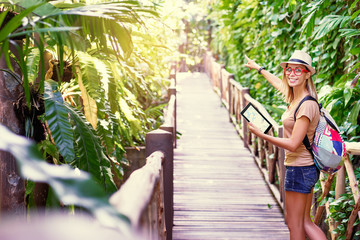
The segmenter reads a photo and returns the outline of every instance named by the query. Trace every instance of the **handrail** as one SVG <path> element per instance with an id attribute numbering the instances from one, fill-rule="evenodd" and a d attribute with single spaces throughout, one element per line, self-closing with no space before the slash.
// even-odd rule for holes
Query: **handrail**
<path id="1" fill-rule="evenodd" d="M 173 73 L 174 70 L 172 70 L 170 74 L 170 79 L 171 83 L 168 92 L 169 99 L 167 108 L 165 112 L 164 113 L 164 122 L 160 127 L 160 129 L 171 132 L 173 135 L 173 144 L 175 149 L 176 147 L 176 133 L 177 129 L 176 118 L 176 73 Z M 171 68 L 176 70 L 176 65 Z"/>
<path id="2" fill-rule="evenodd" d="M 249 101 L 259 109 L 259 111 L 274 125 L 268 134 L 283 137 L 283 126 L 279 125 L 268 113 L 261 103 L 251 97 L 249 93 L 249 89 L 244 87 L 233 79 L 233 75 L 229 73 L 223 73 L 226 71 L 223 65 L 217 63 L 213 57 L 211 52 L 207 51 L 204 55 L 204 71 L 209 77 L 214 89 L 220 96 L 220 98 L 229 113 L 229 119 L 234 125 L 237 131 L 244 142 L 244 146 L 248 147 L 252 153 L 258 166 L 264 175 L 265 179 L 273 193 L 279 204 L 285 212 L 284 191 L 284 178 L 285 168 L 284 164 L 285 154 L 284 149 L 275 146 L 255 136 L 248 131 L 247 122 L 241 117 L 240 112 L 246 105 Z M 354 208 L 350 216 L 348 226 L 346 233 L 346 239 L 350 239 L 353 229 L 353 224 L 356 219 L 356 215 L 360 220 L 360 195 L 356 177 L 354 173 L 353 167 L 349 159 L 349 155 L 360 155 L 360 143 L 346 142 L 347 155 L 343 167 L 336 173 L 337 177 L 337 182 L 335 190 L 337 199 L 345 190 L 345 170 L 347 172 L 355 203 Z M 335 175 L 326 176 L 321 172 L 322 199 L 328 195 Z M 316 210 L 314 222 L 318 224 L 320 222 L 324 208 L 329 213 L 329 202 L 323 206 L 316 207 Z M 336 223 L 329 225 L 330 231 L 335 228 Z M 331 233 L 333 240 L 337 236 Z"/>
<path id="3" fill-rule="evenodd" d="M 171 64 L 170 77 L 171 84 L 168 90 L 168 105 L 164 113 L 164 122 L 159 129 L 150 132 L 146 134 L 146 145 L 145 149 L 147 158 L 144 166 L 132 173 L 121 187 L 110 199 L 110 203 L 114 205 L 119 212 L 128 217 L 135 232 L 145 235 L 147 240 L 155 239 L 159 240 L 165 239 L 172 240 L 173 212 L 173 151 L 176 144 L 176 64 Z"/>
<path id="4" fill-rule="evenodd" d="M 157 191 L 161 190 L 155 186 L 160 184 L 159 179 L 160 179 L 162 167 L 161 167 L 164 160 L 164 153 L 157 151 L 149 156 L 146 160 L 146 165 L 139 169 L 134 171 L 129 177 L 128 179 L 121 187 L 117 192 L 113 194 L 109 200 L 112 205 L 121 213 L 129 218 L 132 226 L 138 228 L 140 224 L 140 219 L 142 214 L 145 210 L 152 197 L 156 197 L 156 194 L 153 194 L 153 190 Z"/>

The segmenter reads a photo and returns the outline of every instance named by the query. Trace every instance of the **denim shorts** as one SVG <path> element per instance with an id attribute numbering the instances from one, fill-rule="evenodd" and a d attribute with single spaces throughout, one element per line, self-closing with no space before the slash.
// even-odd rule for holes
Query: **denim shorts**
<path id="1" fill-rule="evenodd" d="M 320 172 L 319 171 L 315 165 L 311 165 L 313 166 L 303 166 L 299 167 L 295 166 L 286 166 L 285 179 L 285 191 L 292 191 L 302 193 L 307 193 L 305 194 L 311 193 L 312 188 L 314 187 L 319 177 Z"/>

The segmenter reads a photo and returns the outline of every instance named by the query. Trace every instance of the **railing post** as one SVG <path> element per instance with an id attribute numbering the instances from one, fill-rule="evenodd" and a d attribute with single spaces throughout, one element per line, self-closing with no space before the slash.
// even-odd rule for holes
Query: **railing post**
<path id="1" fill-rule="evenodd" d="M 335 197 L 337 200 L 340 196 L 341 195 L 345 193 L 345 167 L 341 167 L 337 172 L 336 183 L 335 193 Z"/>
<path id="2" fill-rule="evenodd" d="M 219 76 L 219 81 L 220 87 L 219 85 L 220 90 L 219 88 L 220 92 L 220 98 L 222 102 L 223 99 L 223 86 L 224 88 L 223 83 L 223 73 L 222 73 L 225 68 L 225 65 L 223 64 L 220 65 Z"/>
<path id="3" fill-rule="evenodd" d="M 186 72 L 186 63 L 185 58 L 182 57 L 180 61 L 179 68 L 179 72 Z"/>
<path id="4" fill-rule="evenodd" d="M 173 115 L 172 117 L 173 121 L 171 124 L 171 126 L 162 125 L 160 128 L 161 129 L 171 132 L 173 136 L 173 145 L 175 149 L 176 147 L 176 140 L 177 122 L 177 110 L 176 103 L 177 105 L 176 96 L 176 88 L 173 84 L 170 88 L 169 86 L 168 92 L 169 100 L 171 99 L 171 96 L 175 96 L 174 107 Z"/>
<path id="5" fill-rule="evenodd" d="M 230 74 L 228 78 L 228 96 L 229 112 L 229 121 L 232 122 L 232 116 L 231 116 L 233 112 L 234 106 L 233 107 L 232 93 L 232 89 L 231 80 L 234 80 L 234 74 Z M 236 125 L 236 121 L 234 124 Z"/>
<path id="6" fill-rule="evenodd" d="M 217 79 L 216 72 L 217 70 L 215 65 L 216 63 L 214 57 L 211 57 L 210 62 L 210 76 L 211 76 L 210 78 L 212 83 L 212 87 L 214 88 L 218 87 L 215 85 L 217 84 L 217 80 L 216 77 Z"/>
<path id="7" fill-rule="evenodd" d="M 206 50 L 203 54 L 203 63 L 204 67 L 203 70 L 204 68 L 204 73 L 208 74 L 207 73 L 207 52 Z"/>
<path id="8" fill-rule="evenodd" d="M 285 201 L 285 193 L 284 189 L 285 179 L 285 167 L 284 163 L 285 159 L 285 152 L 283 148 L 279 148 L 278 156 L 279 172 L 279 181 L 280 185 L 279 189 L 280 193 L 280 200 L 283 204 L 283 208 L 284 214 L 286 214 Z M 279 139 L 284 137 L 284 131 L 283 127 L 279 127 L 278 132 Z"/>
<path id="9" fill-rule="evenodd" d="M 247 123 L 246 119 L 242 117 L 242 123 L 243 135 L 244 147 L 248 148 L 249 150 L 248 140 L 249 137 L 247 133 L 248 131 L 247 127 Z M 241 109 L 244 109 L 245 105 L 246 107 L 246 102 L 245 95 L 250 93 L 250 89 L 248 88 L 244 88 L 242 89 L 241 90 Z"/>
<path id="10" fill-rule="evenodd" d="M 163 167 L 163 172 L 164 194 L 164 206 L 165 216 L 166 232 L 167 240 L 172 240 L 173 216 L 173 154 L 174 156 L 173 149 L 172 135 L 170 132 L 163 130 L 159 129 L 150 132 L 146 134 L 146 156 L 148 157 L 152 153 L 156 151 L 161 151 L 164 153 L 165 159 Z"/>
<path id="11" fill-rule="evenodd" d="M 174 62 L 171 64 L 170 71 L 170 76 L 168 77 L 171 79 L 169 80 L 174 79 L 175 84 L 176 86 L 176 73 L 177 69 L 176 62 Z"/>
<path id="12" fill-rule="evenodd" d="M 335 198 L 336 200 L 340 198 L 341 195 L 345 193 L 345 167 L 343 166 L 337 171 L 336 180 L 335 194 Z M 334 224 L 333 228 L 336 229 L 339 224 L 339 222 L 334 222 Z M 339 237 L 338 236 L 338 234 L 335 234 L 335 238 Z"/>

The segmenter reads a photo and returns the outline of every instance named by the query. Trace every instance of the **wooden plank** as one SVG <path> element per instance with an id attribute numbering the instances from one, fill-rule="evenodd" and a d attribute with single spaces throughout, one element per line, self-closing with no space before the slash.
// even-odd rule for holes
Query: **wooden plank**
<path id="1" fill-rule="evenodd" d="M 213 92 L 208 79 L 204 74 L 192 74 L 187 73 L 177 76 L 178 87 L 177 112 L 177 128 L 182 135 L 177 143 L 177 147 L 174 152 L 174 216 L 173 239 L 177 240 L 246 239 L 289 239 L 288 229 L 284 222 L 283 214 L 281 210 L 266 184 L 262 175 L 249 151 L 245 148 L 243 143 L 229 119 L 226 109 L 222 107 L 218 96 Z"/>

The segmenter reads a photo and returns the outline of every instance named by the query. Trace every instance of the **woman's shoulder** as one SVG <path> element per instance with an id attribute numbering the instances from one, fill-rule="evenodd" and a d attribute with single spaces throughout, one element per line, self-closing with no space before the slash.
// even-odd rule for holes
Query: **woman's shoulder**
<path id="1" fill-rule="evenodd" d="M 303 107 L 303 108 L 312 109 L 310 110 L 314 109 L 318 109 L 319 111 L 319 106 L 318 102 L 311 100 L 306 100 L 308 101 L 304 101 L 301 105 L 300 108 Z"/>
<path id="2" fill-rule="evenodd" d="M 320 111 L 319 106 L 317 102 L 312 100 L 307 100 L 302 103 L 297 112 L 295 112 L 296 116 L 296 118 L 298 118 L 302 116 L 306 116 L 310 119 L 312 119 L 317 116 L 319 115 Z"/>

